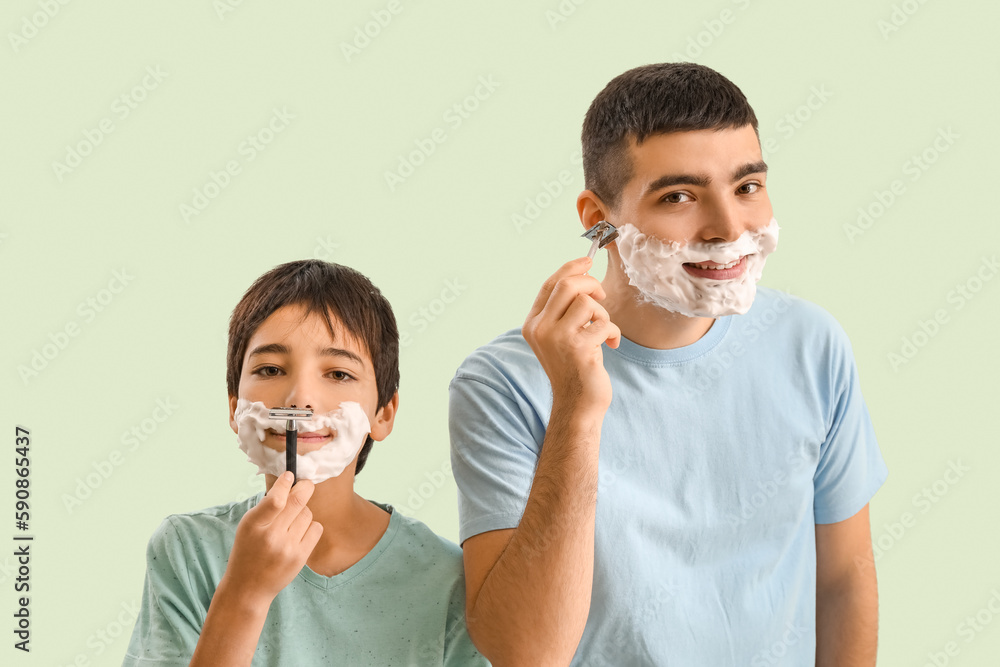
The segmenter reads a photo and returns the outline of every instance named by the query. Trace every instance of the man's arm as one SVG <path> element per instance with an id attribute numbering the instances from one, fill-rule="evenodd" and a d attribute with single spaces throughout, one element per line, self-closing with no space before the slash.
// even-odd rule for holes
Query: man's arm
<path id="1" fill-rule="evenodd" d="M 873 667 L 876 662 L 878 623 L 878 596 L 869 520 L 868 504 L 853 517 L 837 523 L 816 525 L 817 588 L 817 620 L 816 667 Z"/>
<path id="2" fill-rule="evenodd" d="M 585 258 L 567 263 L 544 284 L 521 331 L 550 379 L 553 396 L 552 410 L 529 496 L 519 525 L 515 529 L 491 531 L 468 538 L 463 544 L 467 591 L 467 617 L 469 633 L 479 650 L 497 667 L 508 665 L 568 665 L 580 640 L 589 612 L 593 576 L 594 536 L 601 424 L 611 399 L 610 379 L 603 367 L 602 343 L 617 346 L 621 333 L 598 302 L 605 297 L 599 281 L 584 274 L 592 264 Z"/>

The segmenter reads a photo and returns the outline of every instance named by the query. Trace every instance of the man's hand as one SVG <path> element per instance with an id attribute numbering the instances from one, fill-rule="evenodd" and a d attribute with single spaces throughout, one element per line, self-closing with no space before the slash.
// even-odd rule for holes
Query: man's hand
<path id="1" fill-rule="evenodd" d="M 534 352 L 549 378 L 552 387 L 554 403 L 564 401 L 579 407 L 593 407 L 603 411 L 609 407 L 611 400 L 611 383 L 603 364 L 602 344 L 606 342 L 614 349 L 618 346 L 621 335 L 619 328 L 611 322 L 608 313 L 599 303 L 606 296 L 600 281 L 585 273 L 592 265 L 592 261 L 585 257 L 565 264 L 543 284 L 522 328 L 522 334 Z"/>
<path id="2" fill-rule="evenodd" d="M 274 597 L 292 581 L 302 568 L 315 547 L 323 531 L 322 525 L 312 520 L 312 512 L 306 505 L 314 490 L 313 482 L 299 481 L 293 488 L 291 472 L 285 472 L 278 478 L 262 501 L 244 515 L 237 528 L 233 546 L 223 581 L 229 587 L 238 588 L 245 594 L 251 593 L 270 604 Z"/>
<path id="3" fill-rule="evenodd" d="M 566 665 L 571 661 L 581 639 L 589 613 L 593 580 L 594 538 L 600 439 L 603 420 L 611 401 L 611 382 L 603 364 L 602 343 L 617 347 L 622 334 L 599 302 L 606 297 L 600 282 L 584 273 L 592 266 L 585 257 L 565 264 L 544 284 L 521 330 L 547 375 L 553 391 L 553 404 L 527 502 L 518 527 L 481 533 L 463 541 L 466 580 L 468 629 L 475 645 L 494 665 Z"/>

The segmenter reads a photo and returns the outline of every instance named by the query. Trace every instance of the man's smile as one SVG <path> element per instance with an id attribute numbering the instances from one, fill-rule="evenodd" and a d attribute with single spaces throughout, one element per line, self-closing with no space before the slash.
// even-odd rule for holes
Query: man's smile
<path id="1" fill-rule="evenodd" d="M 743 275 L 746 269 L 746 260 L 749 255 L 745 255 L 736 260 L 726 264 L 721 264 L 714 262 L 708 261 L 696 263 L 684 263 L 683 266 L 686 272 L 695 277 L 706 278 L 716 280 L 725 280 L 737 278 Z"/>

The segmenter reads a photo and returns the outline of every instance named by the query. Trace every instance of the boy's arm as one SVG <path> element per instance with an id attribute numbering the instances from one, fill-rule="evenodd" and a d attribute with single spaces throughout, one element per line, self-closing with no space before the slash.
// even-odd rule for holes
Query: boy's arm
<path id="1" fill-rule="evenodd" d="M 470 635 L 481 652 L 497 666 L 530 664 L 547 665 L 568 664 L 577 649 L 589 612 L 593 574 L 594 536 L 600 436 L 603 418 L 611 399 L 610 379 L 603 366 L 602 343 L 617 345 L 621 333 L 598 302 L 605 297 L 599 281 L 583 274 L 592 264 L 586 258 L 567 263 L 545 283 L 521 331 L 549 378 L 553 394 L 552 411 L 524 512 L 517 528 L 483 533 L 466 539 L 463 546 L 467 591 L 467 616 Z"/>
<path id="2" fill-rule="evenodd" d="M 878 601 L 877 584 L 871 543 L 868 504 L 853 517 L 837 523 L 816 525 L 817 589 L 817 618 L 816 667 L 873 667 L 876 663 L 878 616 Z"/>
<path id="3" fill-rule="evenodd" d="M 271 603 L 276 595 L 290 583 L 306 563 L 322 532 L 322 525 L 312 521 L 312 514 L 306 504 L 315 489 L 311 482 L 301 481 L 292 488 L 291 472 L 280 476 L 262 501 L 244 515 L 239 524 L 225 573 L 212 599 L 190 667 L 248 667 L 251 663 Z"/>

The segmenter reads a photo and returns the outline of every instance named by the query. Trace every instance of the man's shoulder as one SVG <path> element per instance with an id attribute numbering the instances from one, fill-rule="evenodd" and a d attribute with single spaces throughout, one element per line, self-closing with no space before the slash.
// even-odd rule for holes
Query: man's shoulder
<path id="1" fill-rule="evenodd" d="M 821 306 L 805 299 L 774 288 L 758 287 L 757 295 L 751 308 L 743 317 L 759 329 L 764 327 L 789 330 L 797 336 L 847 339 L 844 330 L 834 316 Z"/>
<path id="2" fill-rule="evenodd" d="M 533 351 L 524 338 L 519 327 L 505 332 L 469 354 L 456 371 L 453 381 L 460 380 L 470 380 L 480 382 L 505 393 L 520 393 L 518 387 L 531 386 L 541 380 L 547 382 L 547 378 Z"/>

